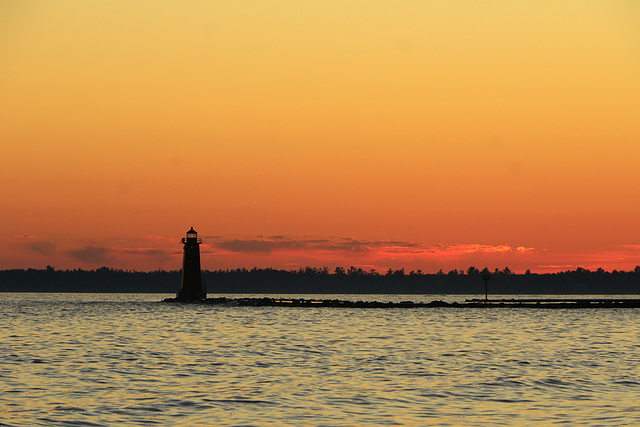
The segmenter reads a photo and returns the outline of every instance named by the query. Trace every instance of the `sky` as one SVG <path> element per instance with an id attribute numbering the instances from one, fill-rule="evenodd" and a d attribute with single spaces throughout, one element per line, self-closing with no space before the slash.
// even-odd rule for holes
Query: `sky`
<path id="1" fill-rule="evenodd" d="M 202 266 L 206 269 L 267 267 L 282 268 L 353 266 L 384 271 L 389 268 L 433 272 L 474 266 L 537 272 L 561 271 L 578 267 L 629 270 L 640 264 L 640 2 L 631 1 L 343 1 L 27 1 L 0 2 L 0 268 L 95 268 L 103 266 L 141 271 L 181 268 L 181 239 L 192 225 L 202 239 Z"/>

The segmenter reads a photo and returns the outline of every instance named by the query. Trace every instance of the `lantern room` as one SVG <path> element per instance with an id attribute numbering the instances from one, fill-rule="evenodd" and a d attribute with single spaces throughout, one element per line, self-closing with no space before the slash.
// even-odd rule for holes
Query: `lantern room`
<path id="1" fill-rule="evenodd" d="M 191 226 L 190 230 L 188 230 L 186 234 L 186 238 L 187 239 L 183 238 L 181 243 L 188 243 L 186 242 L 193 243 L 202 243 L 201 239 L 197 239 L 197 232 Z"/>

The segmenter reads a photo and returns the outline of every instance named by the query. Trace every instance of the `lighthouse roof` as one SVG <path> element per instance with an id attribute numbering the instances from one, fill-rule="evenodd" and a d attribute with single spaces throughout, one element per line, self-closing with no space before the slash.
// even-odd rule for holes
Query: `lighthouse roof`
<path id="1" fill-rule="evenodd" d="M 187 231 L 187 234 L 197 234 L 195 230 L 194 231 L 193 227 L 191 227 L 190 230 Z"/>

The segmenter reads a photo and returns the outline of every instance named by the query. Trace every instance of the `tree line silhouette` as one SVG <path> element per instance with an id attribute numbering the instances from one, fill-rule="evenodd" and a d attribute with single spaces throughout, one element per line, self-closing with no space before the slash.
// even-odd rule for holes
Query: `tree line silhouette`
<path id="1" fill-rule="evenodd" d="M 490 270 L 486 268 L 481 270 L 472 266 L 465 270 L 455 269 L 445 273 L 441 270 L 434 274 L 427 274 L 420 270 L 407 272 L 403 269 L 388 269 L 385 273 L 352 266 L 348 268 L 337 267 L 333 271 L 326 267 L 319 268 L 305 267 L 295 270 L 244 268 L 209 271 L 204 270 L 202 275 L 209 294 L 226 293 L 313 294 L 484 294 L 486 278 L 488 283 L 489 294 L 640 294 L 640 265 L 632 271 L 606 271 L 601 268 L 594 271 L 583 268 L 552 273 L 532 273 L 528 270 L 522 274 L 516 274 L 508 268 Z M 181 270 L 143 272 L 102 267 L 94 270 L 57 270 L 49 265 L 45 269 L 16 269 L 0 270 L 0 292 L 93 292 L 144 293 L 176 293 L 180 285 Z"/>

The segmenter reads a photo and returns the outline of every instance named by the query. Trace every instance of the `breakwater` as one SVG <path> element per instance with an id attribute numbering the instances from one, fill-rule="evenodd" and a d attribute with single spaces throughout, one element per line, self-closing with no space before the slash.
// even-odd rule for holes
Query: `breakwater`
<path id="1" fill-rule="evenodd" d="M 587 299 L 583 298 L 575 299 L 468 299 L 463 302 L 448 302 L 437 300 L 426 302 L 403 301 L 399 302 L 361 301 L 354 301 L 335 299 L 273 298 L 266 297 L 246 298 L 234 298 L 218 297 L 201 300 L 191 301 L 174 298 L 169 298 L 162 301 L 169 303 L 194 303 L 210 305 L 241 307 L 315 307 L 360 308 L 436 308 L 441 307 L 464 308 L 493 308 L 504 307 L 554 309 L 581 308 L 640 308 L 640 299 L 619 298 L 615 299 Z"/>

